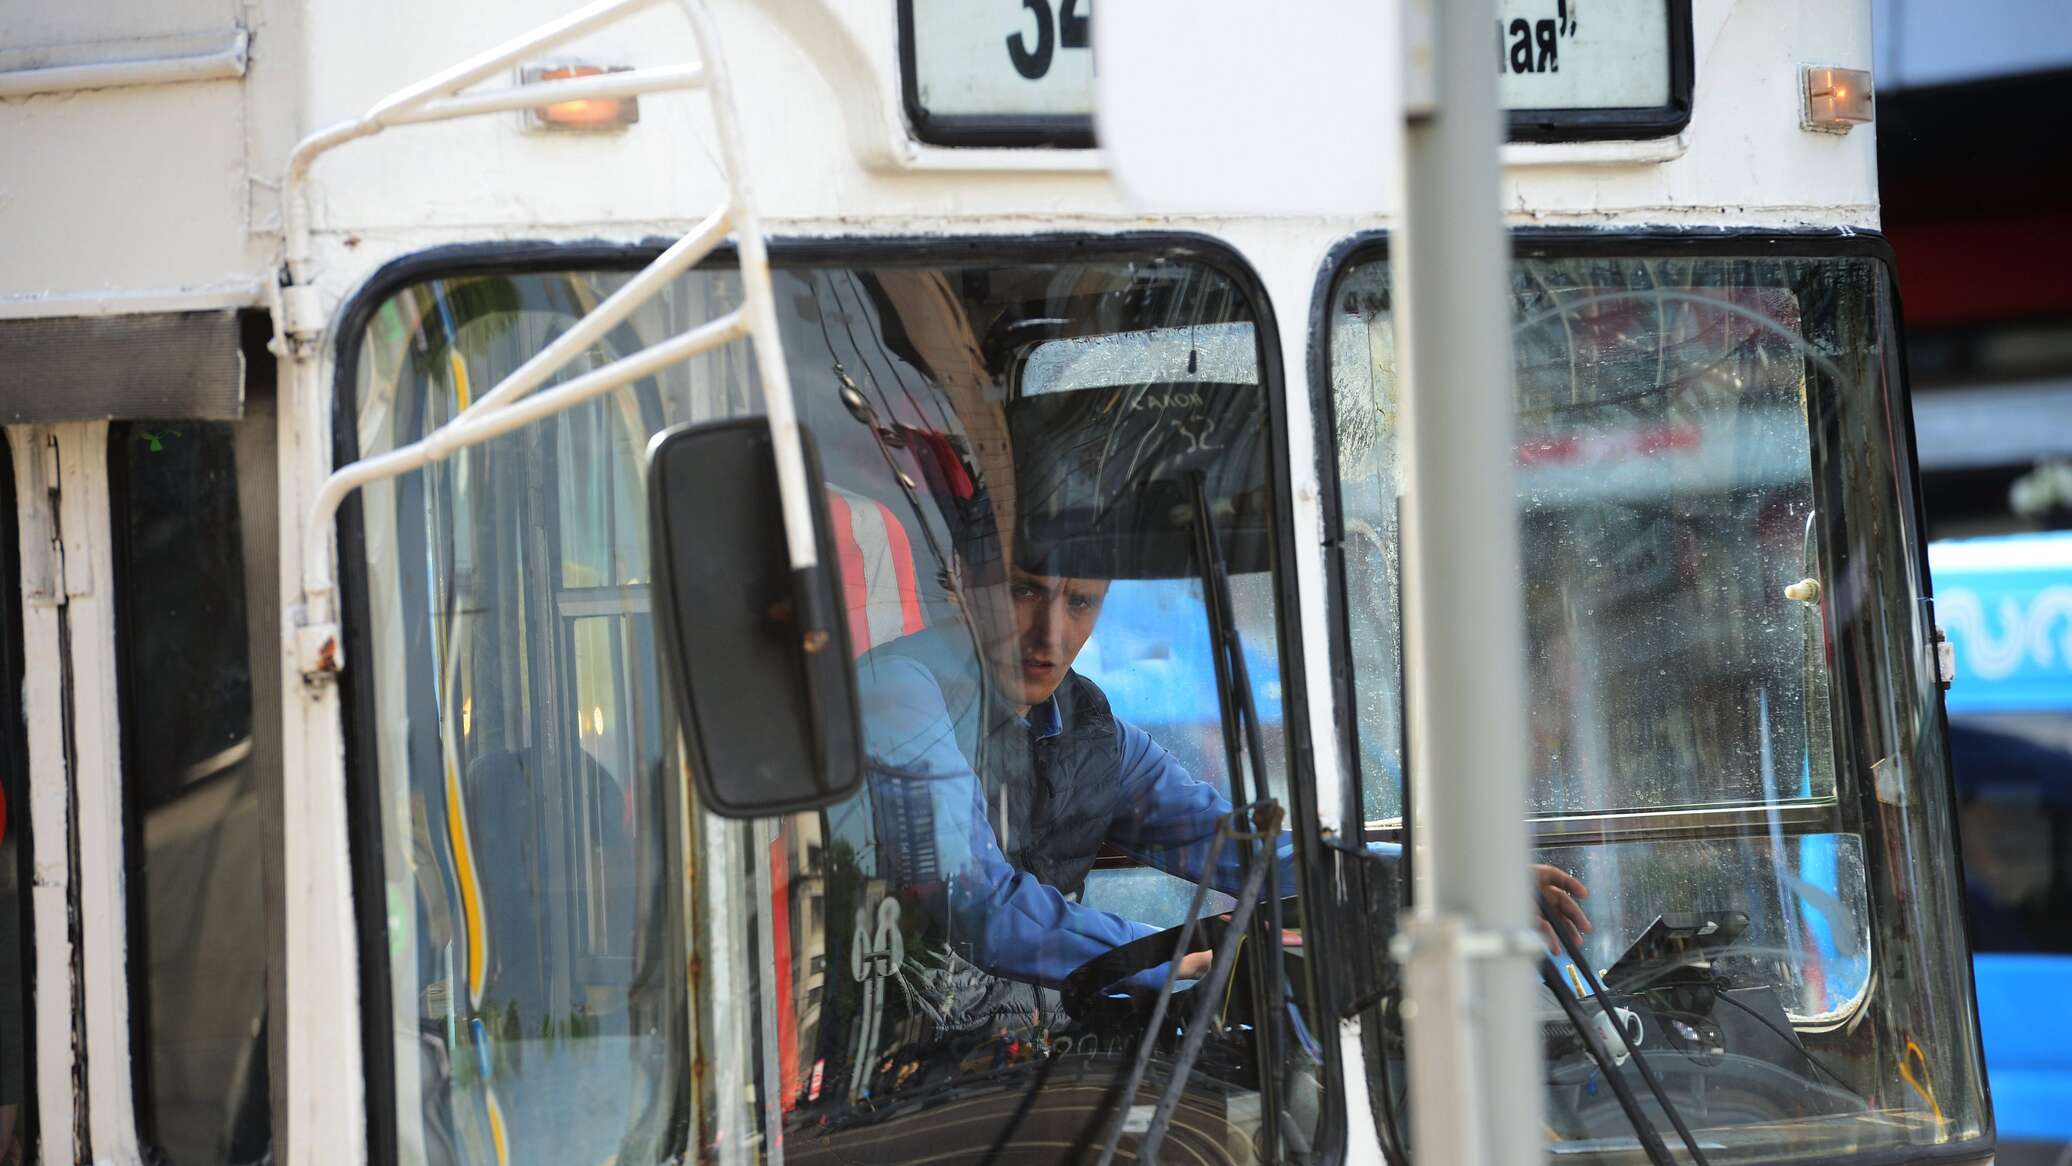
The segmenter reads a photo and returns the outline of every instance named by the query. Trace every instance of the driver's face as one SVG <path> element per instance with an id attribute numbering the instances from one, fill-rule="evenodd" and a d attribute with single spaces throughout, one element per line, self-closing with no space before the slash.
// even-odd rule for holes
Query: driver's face
<path id="1" fill-rule="evenodd" d="M 1023 712 L 1046 699 L 1055 691 L 1093 630 L 1109 585 L 1108 581 L 1036 575 L 1010 566 L 1007 590 L 1012 607 L 1014 635 L 993 645 L 990 654 L 993 673 L 1008 701 Z"/>

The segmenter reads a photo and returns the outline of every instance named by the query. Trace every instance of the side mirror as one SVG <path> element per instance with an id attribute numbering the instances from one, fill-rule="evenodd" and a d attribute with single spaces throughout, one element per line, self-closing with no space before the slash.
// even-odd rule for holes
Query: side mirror
<path id="1" fill-rule="evenodd" d="M 849 796 L 862 781 L 862 733 L 838 573 L 826 558 L 809 570 L 794 573 L 788 559 L 770 431 L 765 418 L 753 417 L 681 427 L 656 436 L 649 448 L 650 533 L 659 650 L 704 808 L 725 817 L 752 818 L 812 808 Z M 821 466 L 809 436 L 802 435 L 818 545 L 826 556 L 833 546 Z M 828 631 L 809 642 L 804 629 L 818 625 Z"/>

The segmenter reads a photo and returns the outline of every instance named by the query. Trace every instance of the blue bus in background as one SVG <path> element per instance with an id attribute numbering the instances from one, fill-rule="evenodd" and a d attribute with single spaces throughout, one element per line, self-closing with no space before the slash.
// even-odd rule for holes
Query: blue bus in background
<path id="1" fill-rule="evenodd" d="M 2072 531 L 1938 542 L 1929 547 L 1937 620 L 1955 646 L 1956 674 L 1946 698 L 1972 923 L 1978 1003 L 2003 1166 L 2064 1161 L 2072 1149 Z"/>

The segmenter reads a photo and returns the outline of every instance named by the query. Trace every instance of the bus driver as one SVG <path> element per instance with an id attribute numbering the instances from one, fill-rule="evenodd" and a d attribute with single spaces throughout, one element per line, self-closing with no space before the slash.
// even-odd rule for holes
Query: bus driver
<path id="1" fill-rule="evenodd" d="M 1236 895 L 1245 875 L 1235 846 L 1223 846 L 1213 870 L 1207 864 L 1211 840 L 1233 807 L 1213 786 L 1192 776 L 1143 730 L 1115 716 L 1100 688 L 1071 668 L 1098 621 L 1110 581 L 1042 574 L 1009 563 L 1004 585 L 1011 614 L 990 637 L 978 619 L 980 651 L 962 630 L 925 630 L 881 646 L 861 659 L 859 697 L 881 837 L 881 863 L 895 888 L 937 887 L 950 950 L 989 976 L 1055 990 L 1083 963 L 1158 929 L 1080 902 L 1097 851 L 1106 843 L 1155 868 Z M 1579 900 L 1589 894 L 1581 880 L 1552 866 L 1536 865 L 1534 881 L 1577 936 L 1591 927 Z M 1031 994 L 993 992 L 956 1010 L 963 1022 L 982 1022 L 988 1013 L 1030 1017 Z M 1200 950 L 1180 959 L 1179 977 L 1196 980 L 1206 973 L 1212 953 Z M 1283 895 L 1298 887 L 1285 834 L 1277 853 Z M 1131 977 L 1130 986 L 1157 990 L 1167 970 L 1162 965 Z M 887 820 L 907 833 L 884 838 Z"/>

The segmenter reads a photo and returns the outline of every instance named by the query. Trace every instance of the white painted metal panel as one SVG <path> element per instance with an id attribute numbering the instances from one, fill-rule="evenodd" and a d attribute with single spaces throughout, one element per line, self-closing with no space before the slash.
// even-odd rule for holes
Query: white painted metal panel
<path id="1" fill-rule="evenodd" d="M 68 0 L 64 3 L 50 3 L 45 0 L 0 0 L 0 38 L 8 48 L 35 45 L 79 45 L 103 42 L 118 44 L 132 39 L 217 31 L 238 25 L 244 6 L 237 0 L 152 0 L 149 4 L 129 0 Z"/>
<path id="2" fill-rule="evenodd" d="M 1132 216 L 1099 151 L 950 149 L 913 144 L 901 120 L 896 23 L 885 5 L 854 0 L 719 0 L 714 9 L 734 54 L 756 66 L 742 71 L 741 99 L 751 157 L 768 215 L 781 233 L 1094 229 Z M 1505 205 L 1518 223 L 1706 223 L 1781 226 L 1876 225 L 1873 134 L 1811 135 L 1798 129 L 1798 67 L 1805 63 L 1869 66 L 1870 30 L 1861 4 L 1802 5 L 1785 0 L 1694 0 L 1696 87 L 1692 125 L 1679 139 L 1649 142 L 1508 146 Z M 524 133 L 515 117 L 399 130 L 337 151 L 318 164 L 316 225 L 334 237 L 356 239 L 353 267 L 364 273 L 370 251 L 408 250 L 446 240 L 509 237 L 630 237 L 681 230 L 719 195 L 719 181 L 700 142 L 710 140 L 703 96 L 659 96 L 643 102 L 642 121 L 624 134 L 544 138 Z M 382 94 L 450 61 L 455 54 L 562 10 L 548 0 L 517 0 L 472 25 L 455 13 L 411 8 L 404 38 L 384 32 L 406 18 L 400 0 L 383 0 L 370 12 L 321 11 L 313 16 L 312 42 L 326 46 L 309 79 L 310 125 L 358 114 Z M 571 47 L 567 55 L 634 66 L 672 64 L 688 55 L 689 36 L 675 12 L 659 9 Z M 1354 152 L 1372 144 L 1364 118 L 1339 115 L 1334 148 Z M 1372 209 L 1341 221 L 1343 230 L 1389 225 L 1397 210 L 1386 192 Z M 329 305 L 356 280 L 340 269 L 323 277 Z M 1215 219 L 1184 215 L 1190 227 L 1210 227 Z"/>
<path id="3" fill-rule="evenodd" d="M 1119 180 L 1145 208 L 1278 213 L 1372 213 L 1393 202 L 1401 164 L 1403 14 L 1400 5 L 1379 0 L 1315 0 L 1282 8 L 1264 21 L 1250 0 L 1133 0 L 1099 7 L 1096 18 L 1102 66 L 1097 78 L 1097 132 Z"/>
<path id="4" fill-rule="evenodd" d="M 8 215 L 0 233 L 11 261 L 0 274 L 0 315 L 54 315 L 263 302 L 278 221 L 274 190 L 289 141 L 308 129 L 359 114 L 380 97 L 480 46 L 566 11 L 560 0 L 427 6 L 380 0 L 367 4 L 255 5 L 240 9 L 253 25 L 253 57 L 246 79 L 0 100 L 0 139 L 23 164 L 0 173 Z M 752 163 L 777 230 L 795 232 L 1066 229 L 1118 221 L 1130 214 L 1099 150 L 949 150 L 910 142 L 900 113 L 897 25 L 885 5 L 861 0 L 721 0 L 715 12 L 744 69 L 740 91 Z M 1831 136 L 1797 132 L 1797 68 L 1803 64 L 1871 65 L 1865 6 L 1765 0 L 1694 0 L 1696 90 L 1691 128 L 1669 142 L 1509 146 L 1506 205 L 1517 222 L 1699 222 L 1780 225 L 1876 225 L 1872 133 Z M 718 197 L 704 97 L 677 93 L 647 98 L 639 125 L 607 135 L 528 135 L 515 114 L 396 131 L 334 152 L 317 166 L 314 223 L 346 249 L 323 280 L 327 310 L 370 269 L 369 258 L 448 241 L 674 233 Z M 689 29 L 663 5 L 562 54 L 614 64 L 667 65 L 691 56 Z M 1347 153 L 1372 148 L 1366 117 L 1337 116 L 1331 146 Z M 1342 227 L 1387 226 L 1396 210 L 1387 192 Z M 1611 7 L 1589 6 L 1578 22 L 1608 21 Z"/>
<path id="5" fill-rule="evenodd" d="M 0 241 L 8 260 L 0 269 L 0 312 L 14 316 L 95 314 L 118 311 L 216 307 L 258 300 L 258 282 L 268 264 L 265 248 L 250 245 L 241 82 L 230 80 L 0 99 L 0 135 L 11 163 L 0 170 Z"/>
<path id="6" fill-rule="evenodd" d="M 0 318 L 211 309 L 260 303 L 274 248 L 266 235 L 275 213 L 269 190 L 295 122 L 278 93 L 300 49 L 295 10 L 287 0 L 191 0 L 143 5 L 112 0 L 62 5 L 0 0 L 0 140 L 10 164 L 0 171 L 0 254 Z"/>

